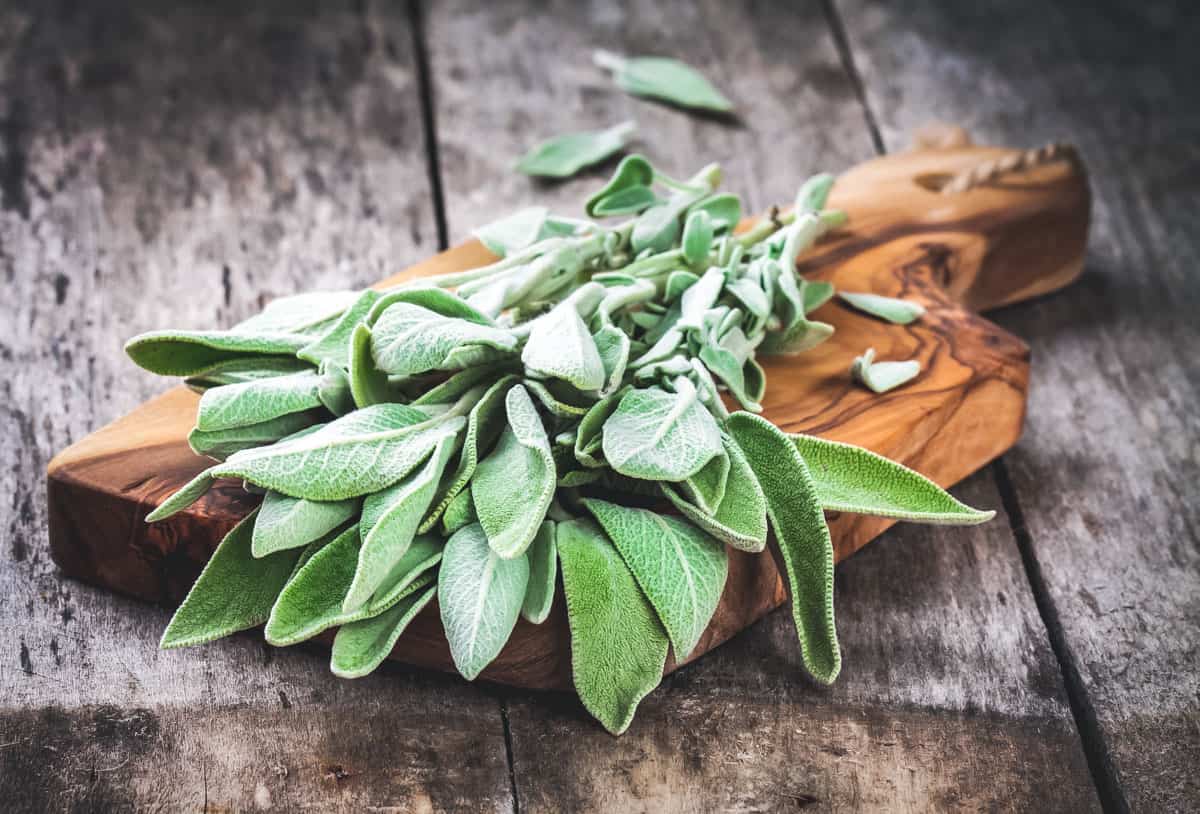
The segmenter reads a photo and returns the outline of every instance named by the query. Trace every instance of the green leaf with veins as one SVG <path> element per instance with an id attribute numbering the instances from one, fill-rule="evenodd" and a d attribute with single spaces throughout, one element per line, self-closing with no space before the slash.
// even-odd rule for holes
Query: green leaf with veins
<path id="1" fill-rule="evenodd" d="M 555 532 L 567 606 L 574 685 L 585 708 L 612 734 L 620 734 L 627 729 L 641 700 L 660 683 L 669 647 L 668 637 L 652 605 L 648 601 L 622 557 L 597 524 L 589 518 L 559 523 Z"/>
<path id="2" fill-rule="evenodd" d="M 193 429 L 188 436 L 188 443 L 194 452 L 219 460 L 223 460 L 241 451 L 269 445 L 286 438 L 300 430 L 314 425 L 320 420 L 321 414 L 315 410 L 299 413 L 292 413 L 259 423 L 209 432 Z"/>
<path id="3" fill-rule="evenodd" d="M 338 630 L 333 643 L 330 670 L 339 677 L 349 679 L 362 677 L 372 672 L 386 659 L 409 624 L 436 596 L 436 586 L 431 585 L 423 591 L 414 591 L 390 608 L 377 616 L 344 625 Z"/>
<path id="4" fill-rule="evenodd" d="M 730 465 L 723 497 L 715 512 L 710 512 L 697 505 L 696 500 L 677 484 L 660 483 L 664 495 L 688 520 L 715 538 L 734 548 L 753 553 L 761 552 L 765 547 L 768 533 L 767 504 L 761 487 L 743 452 L 731 438 L 723 433 L 722 442 Z"/>
<path id="5" fill-rule="evenodd" d="M 645 594 L 655 608 L 671 640 L 677 660 L 683 660 L 691 653 L 705 631 L 720 600 L 728 570 L 727 556 L 724 546 L 691 524 L 677 518 L 596 499 L 584 499 L 584 503 L 614 543 Z"/>
<path id="6" fill-rule="evenodd" d="M 252 534 L 252 552 L 255 557 L 260 558 L 279 551 L 305 546 L 329 533 L 357 515 L 361 504 L 358 499 L 323 502 L 295 498 L 276 492 L 268 491 L 259 510 Z"/>
<path id="7" fill-rule="evenodd" d="M 572 301 L 565 301 L 533 322 L 521 359 L 529 375 L 561 379 L 580 390 L 598 391 L 605 383 L 605 368 L 594 340 Z"/>
<path id="8" fill-rule="evenodd" d="M 552 607 L 558 570 L 557 561 L 557 548 L 555 542 L 555 521 L 545 520 L 540 526 L 534 541 L 526 552 L 530 565 L 529 579 L 521 610 L 522 617 L 534 624 L 540 624 L 546 620 Z"/>
<path id="9" fill-rule="evenodd" d="M 570 133 L 541 142 L 530 149 L 515 166 L 518 171 L 528 175 L 561 178 L 569 177 L 586 167 L 604 160 L 621 150 L 637 128 L 633 121 L 627 121 L 605 130 Z"/>
<path id="10" fill-rule="evenodd" d="M 207 432 L 237 428 L 272 420 L 288 414 L 301 412 L 323 406 L 319 394 L 322 378 L 315 370 L 216 387 L 207 390 L 201 397 L 196 420 L 196 429 Z"/>
<path id="11" fill-rule="evenodd" d="M 448 317 L 418 305 L 400 302 L 393 304 L 381 313 L 372 327 L 372 349 L 374 361 L 378 368 L 391 375 L 412 375 L 440 369 L 449 369 L 456 365 L 451 360 L 452 353 L 464 347 L 487 348 L 506 352 L 516 350 L 517 340 L 509 331 L 480 324 L 460 318 Z"/>
<path id="12" fill-rule="evenodd" d="M 629 477 L 655 481 L 680 481 L 692 476 L 721 451 L 720 431 L 712 416 L 699 401 L 695 390 L 685 378 L 677 380 L 681 392 L 671 393 L 659 388 L 634 389 L 626 392 L 613 413 L 604 423 L 602 446 L 605 458 L 614 470 Z"/>

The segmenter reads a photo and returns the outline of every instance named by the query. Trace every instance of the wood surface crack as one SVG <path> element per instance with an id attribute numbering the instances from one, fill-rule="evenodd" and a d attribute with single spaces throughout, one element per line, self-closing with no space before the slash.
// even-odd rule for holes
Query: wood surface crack
<path id="1" fill-rule="evenodd" d="M 421 0 L 410 0 L 408 5 L 422 114 L 422 121 L 432 202 L 437 232 L 437 245 L 439 252 L 448 249 L 448 230 L 438 144 L 434 96 L 429 53 L 426 41 Z"/>

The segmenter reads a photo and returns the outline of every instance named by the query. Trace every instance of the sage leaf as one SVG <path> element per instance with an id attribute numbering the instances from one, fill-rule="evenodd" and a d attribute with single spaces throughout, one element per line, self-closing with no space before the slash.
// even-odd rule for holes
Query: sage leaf
<path id="1" fill-rule="evenodd" d="M 323 502 L 294 498 L 277 492 L 267 491 L 258 513 L 252 535 L 252 555 L 259 559 L 276 552 L 304 546 L 323 537 L 357 515 L 361 504 L 357 499 Z"/>
<path id="2" fill-rule="evenodd" d="M 791 439 L 767 420 L 749 413 L 739 412 L 732 415 L 725 426 L 742 450 L 764 493 L 771 525 L 774 530 L 789 587 L 792 614 L 801 649 L 802 660 L 808 672 L 820 683 L 831 684 L 840 672 L 841 654 L 837 641 L 833 601 L 834 553 L 830 536 L 811 473 Z"/>
<path id="3" fill-rule="evenodd" d="M 606 461 L 617 472 L 628 477 L 654 481 L 680 481 L 692 476 L 721 451 L 720 431 L 713 417 L 700 402 L 694 388 L 687 379 L 680 378 L 680 392 L 670 393 L 659 388 L 634 389 L 625 393 L 614 412 L 603 424 L 602 447 Z"/>
<path id="4" fill-rule="evenodd" d="M 558 570 L 555 522 L 547 519 L 541 525 L 533 542 L 527 552 L 529 563 L 529 579 L 521 610 L 521 616 L 531 623 L 540 624 L 548 618 L 553 601 Z"/>
<path id="5" fill-rule="evenodd" d="M 512 214 L 474 230 L 473 234 L 494 254 L 503 258 L 514 252 L 532 245 L 538 240 L 549 213 L 548 208 L 541 206 L 534 206 L 521 209 Z"/>
<path id="6" fill-rule="evenodd" d="M 438 580 L 438 600 L 443 626 L 456 668 L 465 679 L 474 680 L 502 650 L 516 623 L 526 591 L 529 578 L 529 561 L 526 557 L 502 558 L 490 547 L 488 536 L 480 524 L 471 524 L 454 533 L 446 544 Z"/>
<path id="7" fill-rule="evenodd" d="M 731 467 L 730 457 L 724 452 L 715 456 L 694 475 L 678 484 L 681 491 L 695 504 L 710 514 L 714 514 L 724 497 Z"/>
<path id="8" fill-rule="evenodd" d="M 262 624 L 268 617 L 272 605 L 288 578 L 299 555 L 297 551 L 281 552 L 258 560 L 251 553 L 251 537 L 257 509 L 236 525 L 222 540 L 168 625 L 159 644 L 164 649 L 202 644 Z"/>
<path id="9" fill-rule="evenodd" d="M 833 326 L 823 322 L 801 319 L 790 329 L 782 334 L 778 333 L 768 334 L 760 347 L 763 353 L 781 355 L 795 355 L 812 349 L 830 338 L 834 332 Z"/>
<path id="10" fill-rule="evenodd" d="M 317 413 L 310 411 L 301 413 L 292 413 L 251 425 L 207 432 L 194 428 L 188 435 L 188 443 L 195 453 L 219 460 L 223 460 L 241 451 L 272 444 L 316 423 L 320 419 Z"/>
<path id="11" fill-rule="evenodd" d="M 211 470 L 213 477 L 236 477 L 288 495 L 314 500 L 339 500 L 355 497 L 384 489 L 402 478 L 423 461 L 443 437 L 457 433 L 466 421 L 459 416 L 431 419 L 419 410 L 401 404 L 381 404 L 359 410 L 336 420 L 301 438 L 239 453 Z"/>
<path id="12" fill-rule="evenodd" d="M 591 208 L 591 217 L 609 217 L 627 214 L 638 214 L 662 202 L 650 186 L 632 186 L 610 194 L 598 200 Z"/>
<path id="13" fill-rule="evenodd" d="M 628 58 L 601 50 L 594 53 L 594 60 L 597 65 L 612 72 L 616 83 L 625 91 L 634 95 L 656 99 L 683 107 L 722 113 L 733 112 L 733 104 L 706 79 L 694 69 L 675 59 L 656 57 L 640 57 Z"/>
<path id="14" fill-rule="evenodd" d="M 136 364 L 153 373 L 169 376 L 200 376 L 219 365 L 241 358 L 293 354 L 307 344 L 310 339 L 302 334 L 278 332 L 273 333 L 246 331 L 149 331 L 126 342 L 125 351 Z"/>
<path id="15" fill-rule="evenodd" d="M 350 365 L 351 337 L 357 326 L 364 321 L 374 306 L 384 296 L 373 289 L 366 289 L 358 297 L 340 316 L 336 322 L 324 333 L 297 352 L 297 357 L 315 364 L 326 362 L 334 364 L 343 369 L 348 369 Z"/>
<path id="16" fill-rule="evenodd" d="M 555 532 L 567 606 L 574 685 L 583 705 L 612 735 L 626 731 L 641 700 L 660 683 L 670 643 L 665 629 L 619 552 L 596 523 L 588 518 L 559 523 Z"/>
<path id="17" fill-rule="evenodd" d="M 585 202 L 585 212 L 590 218 L 604 215 L 597 208 L 601 202 L 613 196 L 631 189 L 649 189 L 653 184 L 655 177 L 655 171 L 652 165 L 642 154 L 631 154 L 622 158 L 609 181 Z"/>
<path id="18" fill-rule="evenodd" d="M 309 292 L 278 298 L 271 301 L 257 314 L 235 325 L 232 331 L 239 332 L 311 334 L 320 331 L 334 320 L 359 297 L 359 292 L 342 290 Z"/>
<path id="19" fill-rule="evenodd" d="M 365 609 L 349 614 L 358 617 L 370 618 L 390 608 L 405 597 L 435 581 L 432 571 L 440 562 L 443 556 L 444 542 L 440 537 L 433 535 L 418 535 L 411 543 L 403 555 L 391 568 L 387 575 L 365 605 Z"/>
<path id="20" fill-rule="evenodd" d="M 925 308 L 919 303 L 909 300 L 889 297 L 868 293 L 857 293 L 841 291 L 837 293 L 840 298 L 859 310 L 894 324 L 907 325 L 919 318 L 925 313 Z"/>
<path id="21" fill-rule="evenodd" d="M 338 630 L 333 643 L 331 658 L 331 671 L 339 677 L 349 679 L 362 677 L 371 673 L 386 659 L 409 624 L 430 602 L 436 595 L 436 586 L 431 586 L 422 592 L 411 593 L 386 611 L 377 616 L 344 625 Z"/>
<path id="22" fill-rule="evenodd" d="M 453 497 L 447 505 L 441 517 L 444 534 L 448 537 L 463 527 L 478 521 L 469 485 Z"/>
<path id="23" fill-rule="evenodd" d="M 867 350 L 853 361 L 851 368 L 851 377 L 877 394 L 882 394 L 905 384 L 914 379 L 920 372 L 920 364 L 918 360 L 876 362 L 874 348 Z"/>
<path id="24" fill-rule="evenodd" d="M 718 233 L 734 229 L 740 222 L 742 215 L 742 206 L 740 196 L 729 193 L 716 193 L 697 201 L 688 211 L 690 215 L 701 211 L 709 217 L 714 232 Z"/>
<path id="25" fill-rule="evenodd" d="M 766 499 L 756 477 L 740 447 L 723 433 L 722 441 L 729 463 L 724 495 L 713 513 L 697 505 L 694 495 L 687 496 L 678 484 L 661 483 L 663 493 L 685 518 L 718 540 L 737 549 L 753 553 L 761 552 L 766 546 L 768 527 Z"/>
<path id="26" fill-rule="evenodd" d="M 434 496 L 444 469 L 454 450 L 455 436 L 444 436 L 422 467 L 395 484 L 365 498 L 359 527 L 362 540 L 353 580 L 344 598 L 342 611 L 351 612 L 365 605 L 372 595 L 385 581 L 391 570 L 407 551 Z"/>
<path id="27" fill-rule="evenodd" d="M 593 334 L 593 339 L 604 370 L 603 384 L 600 389 L 600 395 L 606 395 L 614 391 L 620 386 L 628 366 L 631 349 L 631 341 L 627 333 L 614 325 L 608 319 L 602 319 L 601 327 Z"/>
<path id="28" fill-rule="evenodd" d="M 569 421 L 580 419 L 588 410 L 590 405 L 586 404 L 589 400 L 581 393 L 560 380 L 552 379 L 541 381 L 534 379 L 527 379 L 523 384 L 553 416 Z"/>
<path id="29" fill-rule="evenodd" d="M 567 382 L 579 390 L 599 390 L 605 383 L 605 368 L 594 339 L 571 301 L 565 301 L 534 322 L 520 358 L 530 375 L 557 378 Z"/>
<path id="30" fill-rule="evenodd" d="M 503 559 L 519 558 L 533 541 L 553 497 L 556 485 L 556 469 L 547 436 L 535 407 L 524 387 L 518 384 L 508 391 L 505 401 L 508 423 L 492 452 L 478 464 L 472 483 L 472 494 L 477 514 L 492 550 Z"/>
<path id="31" fill-rule="evenodd" d="M 364 324 L 358 324 L 351 335 L 349 358 L 349 379 L 352 397 L 357 407 L 362 408 L 391 401 L 394 395 L 387 374 L 376 366 L 372 352 L 372 339 L 370 329 Z"/>
<path id="32" fill-rule="evenodd" d="M 314 554 L 296 573 L 279 594 L 272 608 L 264 631 L 266 640 L 276 646 L 287 646 L 306 640 L 326 629 L 352 620 L 352 614 L 343 613 L 342 601 L 353 579 L 358 551 L 361 544 L 358 524 L 349 527 Z"/>
<path id="33" fill-rule="evenodd" d="M 604 130 L 570 133 L 541 142 L 529 150 L 519 161 L 516 166 L 517 171 L 530 175 L 557 178 L 568 178 L 584 168 L 603 161 L 622 149 L 637 128 L 634 122 L 627 121 Z"/>
<path id="34" fill-rule="evenodd" d="M 311 365 L 292 356 L 251 356 L 238 356 L 210 366 L 202 372 L 189 377 L 186 382 L 191 388 L 202 390 L 223 385 L 236 384 L 311 370 Z"/>
<path id="35" fill-rule="evenodd" d="M 614 543 L 665 627 L 678 660 L 686 659 L 698 643 L 714 613 L 724 588 L 728 567 L 725 548 L 696 527 L 682 520 L 643 509 L 628 507 L 597 499 L 584 499 L 584 504 Z"/>
<path id="36" fill-rule="evenodd" d="M 981 511 L 962 503 L 924 476 L 898 463 L 860 447 L 807 435 L 791 435 L 792 441 L 811 472 L 819 501 L 825 510 L 857 513 L 932 524 L 971 525 L 985 522 L 995 516 L 995 511 Z"/>
<path id="37" fill-rule="evenodd" d="M 602 433 L 604 424 L 617 408 L 626 391 L 622 389 L 599 400 L 590 408 L 578 425 L 574 447 L 575 456 L 579 463 L 590 468 L 605 466 L 602 450 Z"/>
<path id="38" fill-rule="evenodd" d="M 427 308 L 407 302 L 396 302 L 382 312 L 372 327 L 372 349 L 375 363 L 381 370 L 393 375 L 411 375 L 466 365 L 463 360 L 457 364 L 451 361 L 451 353 L 465 346 L 490 348 L 502 351 L 513 351 L 518 341 L 510 332 L 459 318 L 445 316 Z"/>
<path id="39" fill-rule="evenodd" d="M 794 210 L 798 213 L 818 213 L 824 209 L 830 192 L 836 180 L 835 176 L 827 173 L 822 173 L 811 177 L 804 182 L 798 191 L 794 205 Z"/>
<path id="40" fill-rule="evenodd" d="M 684 260 L 689 264 L 694 266 L 706 262 L 712 245 L 714 231 L 712 221 L 708 214 L 703 211 L 692 211 L 688 216 L 684 226 L 681 248 Z"/>
<path id="41" fill-rule="evenodd" d="M 831 299 L 835 292 L 834 286 L 830 283 L 823 281 L 805 281 L 801 290 L 805 316 Z"/>
<path id="42" fill-rule="evenodd" d="M 311 371 L 250 381 L 243 383 L 226 385 L 209 389 L 201 396 L 196 421 L 196 429 L 206 432 L 236 428 L 267 421 L 292 413 L 301 412 L 323 406 L 319 394 L 322 378 L 316 371 Z"/>

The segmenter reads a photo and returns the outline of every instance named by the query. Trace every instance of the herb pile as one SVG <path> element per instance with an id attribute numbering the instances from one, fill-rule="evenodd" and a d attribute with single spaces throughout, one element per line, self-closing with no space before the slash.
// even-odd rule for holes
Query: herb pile
<path id="1" fill-rule="evenodd" d="M 978 523 L 992 515 L 967 507 L 915 472 L 860 448 L 782 431 L 758 415 L 766 382 L 756 354 L 808 352 L 834 331 L 809 315 L 834 294 L 831 285 L 798 277 L 795 260 L 845 216 L 824 206 L 834 178 L 820 175 L 802 184 L 792 209 L 734 235 L 743 210 L 738 196 L 717 191 L 720 169 L 713 165 L 682 181 L 667 177 L 639 155 L 630 155 L 584 207 L 590 219 L 629 216 L 614 226 L 526 209 L 478 233 L 501 260 L 481 268 L 407 283 L 389 290 L 306 294 L 273 301 L 260 314 L 225 331 L 156 331 L 131 339 L 126 350 L 140 366 L 163 375 L 181 376 L 202 395 L 190 445 L 218 462 L 164 502 L 147 520 L 167 518 L 197 500 L 218 478 L 234 478 L 264 495 L 262 504 L 224 538 L 162 637 L 164 648 L 202 643 L 264 623 L 267 642 L 287 646 L 336 627 L 331 670 L 345 678 L 366 675 L 382 662 L 414 616 L 435 599 L 456 667 L 473 680 L 500 654 L 519 618 L 542 624 L 553 610 L 560 573 L 570 631 L 574 682 L 584 706 L 614 734 L 628 727 L 639 701 L 660 682 L 669 649 L 682 661 L 695 649 L 720 601 L 727 573 L 727 549 L 763 552 L 772 529 L 785 574 L 804 665 L 817 681 L 832 682 L 841 668 L 832 605 L 834 556 L 823 510 L 866 513 L 932 523 Z"/>

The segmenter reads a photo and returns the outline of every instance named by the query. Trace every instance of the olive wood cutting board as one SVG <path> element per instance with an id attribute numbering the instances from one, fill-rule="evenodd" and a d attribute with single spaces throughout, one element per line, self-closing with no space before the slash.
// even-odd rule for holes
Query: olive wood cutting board
<path id="1" fill-rule="evenodd" d="M 1082 271 L 1089 216 L 1089 188 L 1080 164 L 1064 160 L 1005 175 L 964 192 L 948 194 L 939 190 L 952 175 L 1015 153 L 997 148 L 960 146 L 885 156 L 859 165 L 838 178 L 828 205 L 848 212 L 848 226 L 826 236 L 799 266 L 807 277 L 832 281 L 837 289 L 911 298 L 928 308 L 924 318 L 902 327 L 861 314 L 835 298 L 813 315 L 837 327 L 833 337 L 814 351 L 794 357 L 761 357 L 768 381 L 763 414 L 784 429 L 857 444 L 899 461 L 949 487 L 1012 447 L 1022 432 L 1030 351 L 1021 340 L 979 316 L 978 312 L 1041 295 L 1066 285 Z M 209 463 L 192 452 L 184 440 L 194 421 L 198 396 L 180 385 L 62 451 L 48 467 L 49 538 L 52 556 L 65 575 L 146 600 L 173 605 L 179 603 L 223 535 L 259 501 L 234 481 L 221 482 L 188 510 L 150 526 L 142 518 Z M 569 630 L 560 586 L 551 617 L 539 627 L 520 619 L 507 646 L 481 677 L 532 688 L 571 688 Z M 773 557 L 731 550 L 727 584 L 712 622 L 689 659 L 696 659 L 787 600 Z M 454 670 L 435 602 L 412 622 L 390 657 L 413 665 Z M 880 396 L 850 381 L 851 361 L 871 346 L 880 360 L 919 359 L 922 371 L 913 382 Z M 831 512 L 829 522 L 838 561 L 844 559 L 885 530 L 893 521 Z M 473 240 L 385 280 L 380 285 L 478 266 L 495 259 Z"/>

